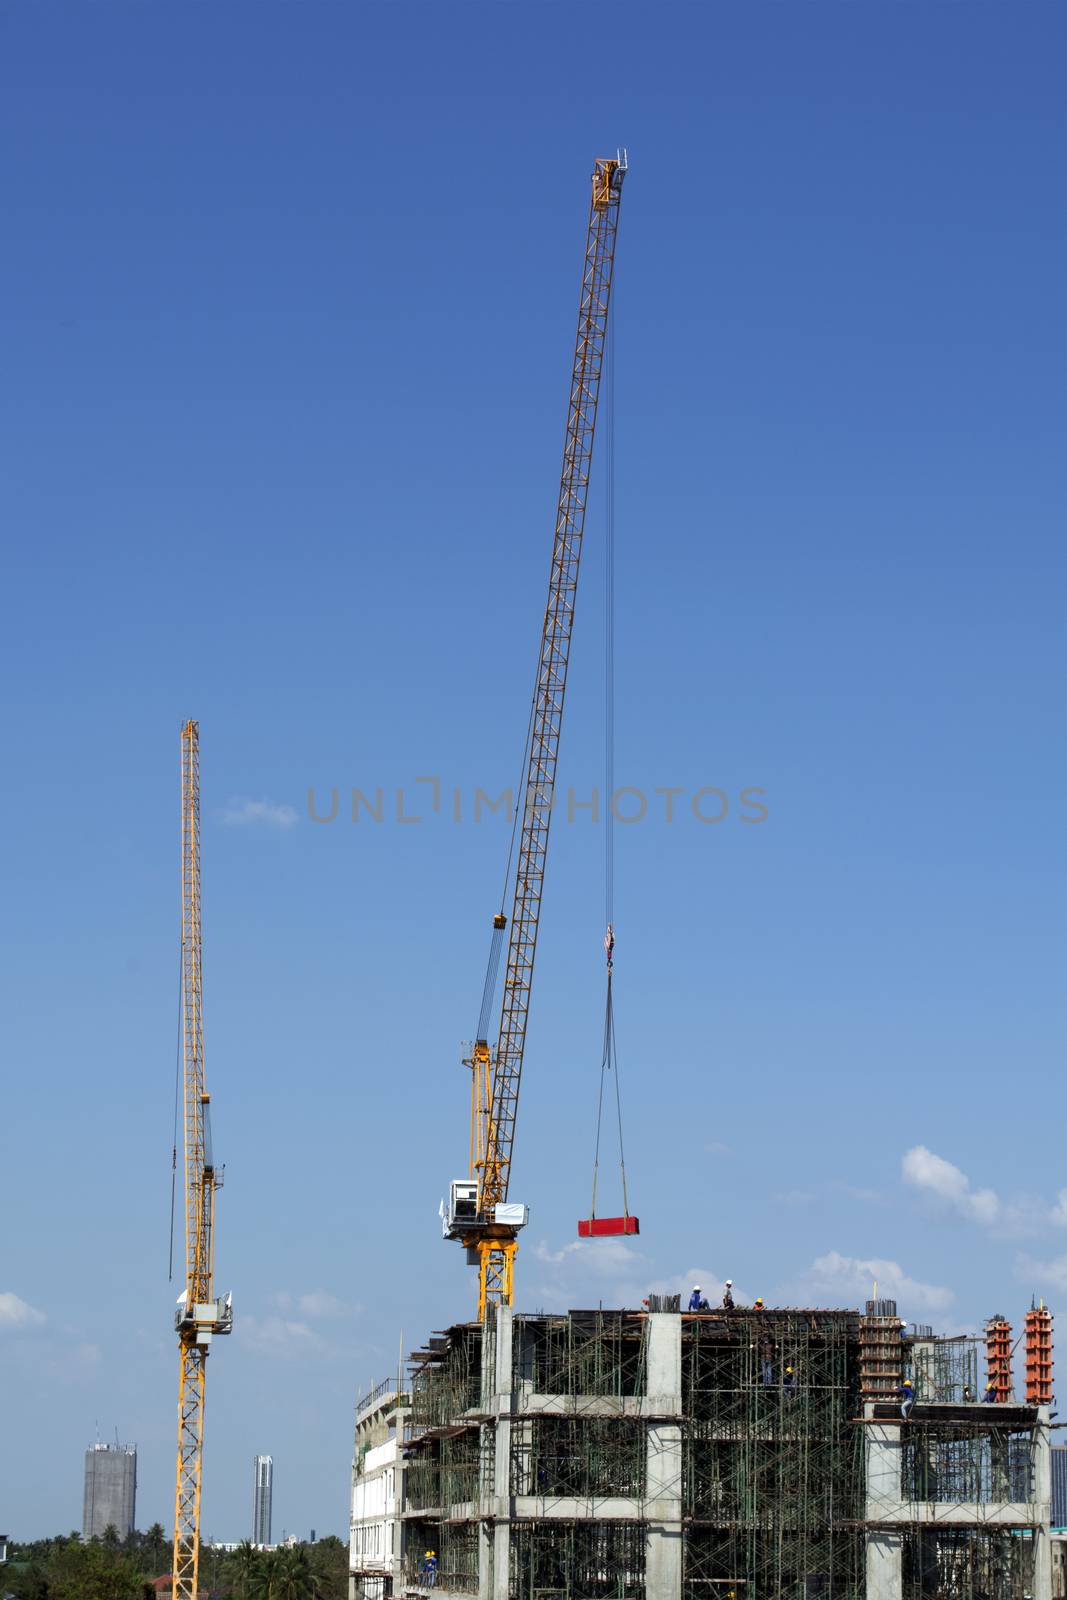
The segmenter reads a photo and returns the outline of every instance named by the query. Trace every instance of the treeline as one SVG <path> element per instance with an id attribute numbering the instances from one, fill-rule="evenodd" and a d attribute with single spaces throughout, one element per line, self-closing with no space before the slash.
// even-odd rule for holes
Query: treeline
<path id="1" fill-rule="evenodd" d="M 3 1593 L 20 1600 L 166 1600 L 170 1587 L 155 1581 L 169 1577 L 172 1569 L 172 1543 L 158 1522 L 144 1533 L 134 1531 L 123 1541 L 112 1527 L 99 1539 L 84 1542 L 78 1533 L 27 1543 L 9 1542 L 9 1561 L 3 1569 Z M 200 1600 L 347 1600 L 348 1550 L 340 1539 L 330 1535 L 312 1545 L 302 1544 L 261 1552 L 246 1541 L 230 1552 L 202 1544 L 199 1570 Z"/>

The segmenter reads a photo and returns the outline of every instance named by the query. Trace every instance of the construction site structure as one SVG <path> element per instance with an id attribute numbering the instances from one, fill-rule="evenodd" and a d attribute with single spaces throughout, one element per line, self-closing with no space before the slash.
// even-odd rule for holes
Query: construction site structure
<path id="1" fill-rule="evenodd" d="M 367 1411 L 366 1447 L 354 1473 L 353 1513 L 381 1470 L 392 1470 L 391 1531 L 390 1568 L 352 1565 L 352 1600 L 428 1596 L 431 1590 L 489 1600 L 803 1600 L 1051 1600 L 1050 1423 L 1046 1407 L 969 1399 L 979 1358 L 976 1340 L 903 1337 L 895 1318 L 901 1373 L 927 1392 L 902 1416 L 900 1397 L 865 1399 L 863 1371 L 870 1330 L 855 1309 L 796 1308 L 705 1312 L 596 1310 L 526 1316 L 501 1305 L 487 1321 L 458 1324 L 431 1338 L 410 1358 L 409 1395 L 388 1394 Z"/>
<path id="2" fill-rule="evenodd" d="M 446 1238 L 462 1243 L 479 1274 L 478 1319 L 496 1304 L 511 1305 L 517 1236 L 527 1220 L 527 1206 L 509 1201 L 509 1182 L 541 907 L 598 406 L 609 317 L 620 203 L 628 161 L 622 153 L 594 161 L 576 334 L 565 426 L 563 459 L 537 671 L 526 741 L 510 924 L 501 909 L 494 917 L 490 961 L 472 1057 L 470 1177 L 452 1181 L 443 1231 Z M 500 1017 L 495 1048 L 488 1041 L 488 1021 L 505 927 L 507 945 Z"/>
<path id="3" fill-rule="evenodd" d="M 223 1182 L 223 1169 L 216 1166 L 211 1143 L 210 1098 L 205 1088 L 202 990 L 201 865 L 199 723 L 189 720 L 181 729 L 181 1012 L 183 1149 L 185 1233 L 185 1288 L 178 1298 L 175 1320 L 179 1346 L 179 1420 L 176 1471 L 173 1571 L 173 1600 L 198 1600 L 198 1575 L 206 1363 L 213 1336 L 229 1334 L 232 1327 L 232 1296 L 214 1297 L 214 1217 L 216 1192 Z"/>
<path id="4" fill-rule="evenodd" d="M 874 1299 L 866 1303 L 865 1312 L 860 1324 L 860 1373 L 861 1397 L 865 1400 L 891 1400 L 899 1394 L 902 1378 L 902 1326 L 895 1301 L 890 1299 Z"/>
<path id="5" fill-rule="evenodd" d="M 987 1382 L 991 1387 L 997 1403 L 1009 1403 L 1013 1397 L 1012 1355 L 1012 1326 L 1006 1319 L 998 1314 L 990 1319 L 986 1326 L 986 1352 Z"/>
<path id="6" fill-rule="evenodd" d="M 1024 1326 L 1025 1334 L 1026 1397 L 1028 1402 L 1037 1405 L 1051 1405 L 1053 1397 L 1052 1384 L 1052 1316 L 1043 1303 L 1038 1307 L 1034 1307 L 1026 1314 Z"/>

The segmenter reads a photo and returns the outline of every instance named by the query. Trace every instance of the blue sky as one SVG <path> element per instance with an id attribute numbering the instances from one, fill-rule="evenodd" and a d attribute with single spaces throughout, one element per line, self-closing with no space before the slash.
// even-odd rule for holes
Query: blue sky
<path id="1" fill-rule="evenodd" d="M 522 1307 L 634 1303 L 651 1288 L 722 1281 L 782 1303 L 857 1304 L 876 1275 L 907 1316 L 959 1329 L 1067 1291 L 1067 1211 L 1059 1089 L 1064 1037 L 1063 677 L 1065 337 L 1063 7 L 1053 3 L 294 5 L 254 5 L 7 5 L 0 14 L 6 570 L 5 1220 L 0 1305 L 6 1384 L 0 1522 L 18 1538 L 78 1525 L 83 1447 L 114 1429 L 140 1445 L 139 1523 L 171 1517 L 177 1366 L 166 1277 L 178 936 L 178 724 L 199 717 L 203 748 L 206 1055 L 218 1150 L 228 1165 L 218 1218 L 219 1283 L 234 1290 L 237 1330 L 210 1362 L 203 1531 L 223 1539 L 248 1532 L 252 1454 L 274 1454 L 276 1531 L 344 1530 L 353 1399 L 427 1333 L 471 1312 L 471 1274 L 438 1236 L 437 1200 L 466 1160 L 465 1072 L 507 839 L 500 818 L 472 819 L 473 794 L 514 782 L 541 617 L 591 158 L 630 147 L 617 277 L 617 780 L 650 796 L 648 818 L 617 830 L 617 1023 L 637 1245 L 574 1246 L 588 1201 L 602 1010 L 603 834 L 584 811 L 554 828 L 513 1183 L 534 1214 L 518 1265 Z M 603 484 L 590 514 L 560 781 L 584 799 L 603 771 Z M 351 788 L 384 792 L 385 820 L 348 819 Z M 690 801 L 707 786 L 731 800 L 721 824 L 699 823 Z M 342 793 L 336 822 L 308 821 L 307 789 Z M 741 822 L 742 788 L 765 790 L 767 821 Z M 670 826 L 659 788 L 684 790 Z"/>

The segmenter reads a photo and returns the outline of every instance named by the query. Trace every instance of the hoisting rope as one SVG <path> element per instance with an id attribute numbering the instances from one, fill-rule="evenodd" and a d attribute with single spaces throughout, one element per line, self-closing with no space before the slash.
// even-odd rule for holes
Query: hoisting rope
<path id="1" fill-rule="evenodd" d="M 593 1173 L 591 1217 L 595 1219 L 606 1073 L 613 1071 L 624 1215 L 629 1216 L 620 1092 L 613 1007 L 614 915 L 614 815 L 613 807 L 615 752 L 615 315 L 614 306 L 608 323 L 606 377 L 606 477 L 605 638 L 605 903 L 606 931 L 604 939 L 607 974 L 604 1027 Z"/>

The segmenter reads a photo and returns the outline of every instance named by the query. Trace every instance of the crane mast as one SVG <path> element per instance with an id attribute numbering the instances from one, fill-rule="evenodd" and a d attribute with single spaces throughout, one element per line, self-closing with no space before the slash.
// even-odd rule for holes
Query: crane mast
<path id="1" fill-rule="evenodd" d="M 518 1230 L 525 1224 L 525 1207 L 508 1204 L 509 1180 L 531 992 L 598 403 L 608 322 L 622 186 L 627 167 L 625 151 L 616 158 L 596 159 L 593 173 L 577 329 L 565 428 L 563 459 L 546 605 L 540 645 L 521 804 L 513 906 L 508 935 L 500 1021 L 495 1052 L 484 1037 L 477 1039 L 472 1053 L 471 1180 L 453 1182 L 444 1232 L 468 1247 L 468 1257 L 479 1266 L 479 1318 L 497 1303 L 511 1305 Z M 494 939 L 503 937 L 504 916 L 494 917 Z"/>
<path id="2" fill-rule="evenodd" d="M 181 870 L 182 874 L 181 983 L 186 1287 L 177 1304 L 175 1326 L 179 1341 L 179 1418 L 174 1536 L 173 1600 L 197 1600 L 206 1361 L 213 1335 L 232 1331 L 231 1296 L 216 1301 L 213 1290 L 214 1205 L 216 1189 L 222 1185 L 222 1169 L 215 1166 L 211 1144 L 209 1096 L 205 1088 L 203 1047 L 200 855 L 199 724 L 191 719 L 181 729 Z"/>

